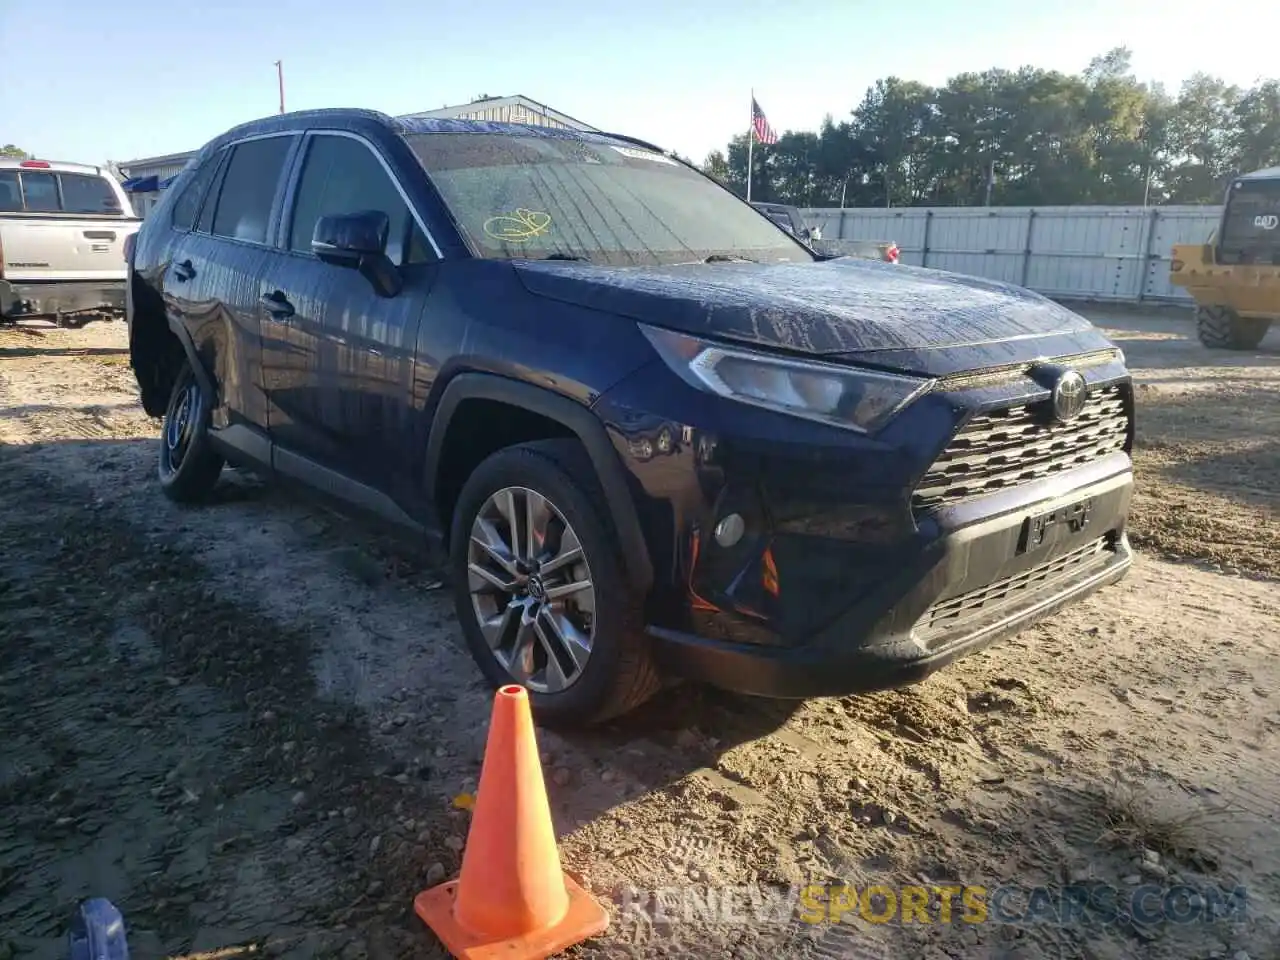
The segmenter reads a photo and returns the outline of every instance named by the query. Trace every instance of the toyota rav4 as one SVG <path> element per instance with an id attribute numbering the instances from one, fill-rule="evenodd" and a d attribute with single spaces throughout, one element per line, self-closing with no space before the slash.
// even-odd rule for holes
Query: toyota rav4
<path id="1" fill-rule="evenodd" d="M 440 547 L 450 566 L 462 634 L 488 682 L 524 684 L 544 722 L 591 723 L 635 707 L 668 678 L 691 678 L 750 693 L 790 698 L 844 694 L 906 683 L 1122 576 L 1132 560 L 1125 530 L 1132 486 L 1133 394 L 1122 354 L 1083 318 L 1025 289 L 947 273 L 813 253 L 761 213 L 671 154 L 633 138 L 542 127 L 449 120 L 399 120 L 360 110 L 284 114 L 235 128 L 205 145 L 143 226 L 131 251 L 127 307 L 132 361 L 146 412 L 163 420 L 158 486 L 179 502 L 206 496 L 227 462 L 300 484 L 381 517 Z"/>

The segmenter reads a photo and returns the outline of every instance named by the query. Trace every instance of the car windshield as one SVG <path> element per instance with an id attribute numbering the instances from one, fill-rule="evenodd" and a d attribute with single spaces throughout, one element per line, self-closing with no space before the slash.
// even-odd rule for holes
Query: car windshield
<path id="1" fill-rule="evenodd" d="M 1280 246 L 1280 179 L 1244 179 L 1233 188 L 1227 203 L 1220 245 L 1238 251 L 1267 250 L 1269 260 L 1271 252 Z"/>
<path id="2" fill-rule="evenodd" d="M 731 193 L 666 155 L 612 141 L 499 133 L 430 133 L 406 137 L 474 249 L 487 259 L 570 258 L 611 265 L 664 265 L 741 258 L 762 262 L 811 261 L 813 255 Z"/>

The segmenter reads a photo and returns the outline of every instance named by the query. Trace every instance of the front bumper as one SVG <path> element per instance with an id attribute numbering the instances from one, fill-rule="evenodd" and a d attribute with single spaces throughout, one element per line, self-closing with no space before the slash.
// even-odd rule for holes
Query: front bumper
<path id="1" fill-rule="evenodd" d="M 1049 483 L 969 503 L 938 515 L 939 535 L 913 557 L 899 557 L 898 573 L 882 582 L 878 590 L 799 643 L 788 645 L 737 642 L 656 627 L 648 628 L 659 664 L 669 672 L 744 693 L 784 698 L 841 695 L 908 684 L 1124 577 L 1133 558 L 1124 528 L 1134 482 L 1127 454 L 1119 454 L 1081 470 L 1059 476 Z"/>

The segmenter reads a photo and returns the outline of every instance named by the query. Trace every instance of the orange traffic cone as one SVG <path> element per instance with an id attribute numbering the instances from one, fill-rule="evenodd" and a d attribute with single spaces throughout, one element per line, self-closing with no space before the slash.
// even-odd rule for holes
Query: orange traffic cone
<path id="1" fill-rule="evenodd" d="M 511 684 L 497 690 L 471 825 L 459 877 L 419 893 L 414 902 L 415 912 L 459 960 L 542 960 L 608 929 L 608 913 L 561 870 L 526 689 Z"/>

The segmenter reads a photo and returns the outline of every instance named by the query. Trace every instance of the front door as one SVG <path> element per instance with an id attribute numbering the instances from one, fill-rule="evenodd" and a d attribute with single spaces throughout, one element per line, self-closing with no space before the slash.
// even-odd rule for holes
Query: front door
<path id="1" fill-rule="evenodd" d="M 391 174 L 371 144 L 350 134 L 314 132 L 304 142 L 299 174 L 282 223 L 280 247 L 260 281 L 264 382 L 268 398 L 268 421 L 273 440 L 284 455 L 294 454 L 389 494 L 414 461 L 410 405 L 418 329 L 437 268 L 425 236 Z M 405 286 L 395 298 L 383 298 L 357 270 L 323 263 L 310 252 L 314 228 L 318 217 L 374 210 L 388 214 L 391 226 L 386 253 L 402 274 Z"/>

